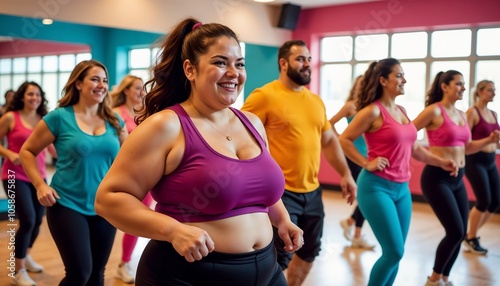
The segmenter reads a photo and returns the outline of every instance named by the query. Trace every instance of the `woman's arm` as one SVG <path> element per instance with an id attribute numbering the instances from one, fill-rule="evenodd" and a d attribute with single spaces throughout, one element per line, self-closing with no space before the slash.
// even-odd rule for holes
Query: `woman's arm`
<path id="1" fill-rule="evenodd" d="M 55 141 L 55 137 L 49 129 L 44 120 L 41 120 L 36 126 L 32 133 L 23 145 L 19 153 L 20 157 L 21 163 L 27 175 L 37 191 L 37 196 L 40 203 L 45 206 L 51 206 L 56 203 L 56 197 L 58 200 L 59 197 L 56 191 L 49 187 L 40 173 L 37 165 L 36 156 Z"/>
<path id="2" fill-rule="evenodd" d="M 13 125 L 14 119 L 14 114 L 11 112 L 7 112 L 7 113 L 0 117 L 0 141 L 3 141 L 3 139 L 11 130 Z M 19 156 L 20 155 L 7 148 L 2 144 L 0 144 L 0 156 L 1 156 L 7 159 L 16 165 L 20 163 Z"/>
<path id="3" fill-rule="evenodd" d="M 336 136 L 340 136 L 335 127 L 335 124 L 341 120 L 342 118 L 347 117 L 355 113 L 356 106 L 355 106 L 354 102 L 350 101 L 349 101 L 345 103 L 345 105 L 334 115 L 333 115 L 329 121 Z"/>

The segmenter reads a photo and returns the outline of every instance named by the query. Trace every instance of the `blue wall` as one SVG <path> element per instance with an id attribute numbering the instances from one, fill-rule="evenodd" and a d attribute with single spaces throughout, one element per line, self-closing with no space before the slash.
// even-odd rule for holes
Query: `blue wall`
<path id="1" fill-rule="evenodd" d="M 109 74 L 110 86 L 117 84 L 128 72 L 128 52 L 129 48 L 148 47 L 164 35 L 155 33 L 109 28 L 55 21 L 52 25 L 43 25 L 39 19 L 12 16 L 0 14 L 0 36 L 8 36 L 18 38 L 85 44 L 90 46 L 93 58 L 103 63 L 108 69 Z M 256 88 L 278 77 L 277 60 L 278 48 L 246 43 L 246 67 L 248 79 L 245 88 L 245 98 Z"/>

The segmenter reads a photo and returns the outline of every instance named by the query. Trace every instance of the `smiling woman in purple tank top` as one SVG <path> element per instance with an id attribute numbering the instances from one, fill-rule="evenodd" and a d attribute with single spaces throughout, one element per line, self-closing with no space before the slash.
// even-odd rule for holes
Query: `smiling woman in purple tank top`
<path id="1" fill-rule="evenodd" d="M 153 79 L 146 83 L 148 90 L 139 118 L 139 125 L 129 136 L 99 188 L 95 206 L 97 212 L 126 233 L 151 238 L 139 262 L 135 285 L 266 285 L 283 286 L 287 284 L 281 269 L 276 261 L 276 253 L 273 247 L 273 224 L 278 229 L 287 251 L 294 252 L 304 245 L 302 230 L 293 224 L 280 198 L 284 189 L 284 174 L 268 152 L 266 134 L 263 125 L 255 115 L 230 108 L 240 94 L 246 79 L 245 63 L 238 40 L 233 31 L 224 25 L 213 23 L 207 24 L 188 18 L 179 23 L 160 47 L 159 63 L 153 69 Z M 150 190 L 157 203 L 154 212 L 140 202 Z"/>

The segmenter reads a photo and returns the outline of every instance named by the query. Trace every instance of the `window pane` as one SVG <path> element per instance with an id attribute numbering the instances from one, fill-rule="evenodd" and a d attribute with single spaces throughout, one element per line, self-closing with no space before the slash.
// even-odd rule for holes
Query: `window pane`
<path id="1" fill-rule="evenodd" d="M 449 57 L 466 56 L 470 56 L 471 52 L 471 30 L 467 29 L 457 30 L 437 31 L 432 33 L 431 40 L 431 55 L 434 57 Z"/>
<path id="2" fill-rule="evenodd" d="M 148 68 L 151 64 L 150 60 L 151 58 L 150 49 L 146 48 L 142 49 L 136 49 L 130 50 L 130 67 L 131 69 L 142 68 Z"/>
<path id="3" fill-rule="evenodd" d="M 59 58 L 59 70 L 62 71 L 72 71 L 76 64 L 75 63 L 75 55 L 73 54 L 70 54 L 66 55 L 61 55 Z"/>
<path id="4" fill-rule="evenodd" d="M 25 73 L 26 71 L 26 58 L 14 58 L 13 61 L 13 73 Z"/>
<path id="5" fill-rule="evenodd" d="M 401 62 L 401 65 L 405 74 L 404 76 L 406 80 L 405 88 L 405 94 L 401 95 L 396 98 L 396 102 L 401 105 L 406 109 L 408 117 L 412 120 L 416 118 L 420 112 L 424 109 L 425 99 L 425 87 L 426 79 L 425 75 L 426 69 L 426 64 L 423 62 Z M 425 131 L 421 130 L 418 133 L 418 139 L 423 139 Z"/>
<path id="6" fill-rule="evenodd" d="M 12 60 L 10 59 L 0 59 L 0 73 L 2 74 L 11 73 L 12 69 Z"/>
<path id="7" fill-rule="evenodd" d="M 477 55 L 481 56 L 496 55 L 500 55 L 500 28 L 494 28 L 490 29 L 479 29 L 477 36 Z"/>
<path id="8" fill-rule="evenodd" d="M 320 94 L 325 104 L 328 118 L 332 116 L 342 107 L 348 95 L 352 81 L 352 68 L 350 64 L 330 64 L 322 66 L 321 71 Z"/>
<path id="9" fill-rule="evenodd" d="M 15 90 L 17 90 L 21 84 L 25 82 L 27 79 L 25 74 L 14 74 L 13 77 L 13 85 Z"/>
<path id="10" fill-rule="evenodd" d="M 378 35 L 368 35 L 360 36 L 356 37 L 355 42 L 355 58 L 358 60 L 377 60 L 385 58 L 388 56 L 388 36 L 385 34 Z"/>
<path id="11" fill-rule="evenodd" d="M 57 85 L 57 75 L 54 73 L 45 73 L 43 76 L 43 83 L 42 87 L 44 90 L 46 94 L 46 98 L 48 102 L 48 110 L 52 110 L 57 106 L 57 102 L 60 97 L 61 91 L 62 90 L 58 90 Z"/>
<path id="12" fill-rule="evenodd" d="M 28 72 L 41 72 L 42 64 L 42 58 L 40 57 L 29 57 L 28 60 Z"/>
<path id="13" fill-rule="evenodd" d="M 53 72 L 57 71 L 57 67 L 58 67 L 57 63 L 58 61 L 58 57 L 56 56 L 47 56 L 43 57 L 43 71 L 46 72 Z"/>
<path id="14" fill-rule="evenodd" d="M 61 94 L 63 90 L 63 89 L 67 82 L 69 78 L 70 74 L 69 72 L 65 73 L 60 73 L 58 79 L 58 88 L 59 94 Z"/>
<path id="15" fill-rule="evenodd" d="M 149 70 L 145 69 L 133 69 L 135 70 L 130 70 L 130 74 L 136 76 L 140 77 L 144 82 L 148 81 L 151 77 Z"/>
<path id="16" fill-rule="evenodd" d="M 360 75 L 364 75 L 364 74 L 368 68 L 369 64 L 370 63 L 358 63 L 360 64 L 355 64 L 354 69 L 354 77 L 356 77 Z"/>
<path id="17" fill-rule="evenodd" d="M 91 53 L 80 53 L 82 54 L 77 54 L 76 57 L 76 62 L 75 66 L 79 63 L 84 60 L 90 60 L 91 58 Z"/>
<path id="18" fill-rule="evenodd" d="M 498 92 L 500 88 L 500 60 L 493 60 L 489 61 L 478 61 L 476 65 L 476 70 L 475 85 L 480 81 L 485 79 L 493 81 Z M 496 96 L 493 101 L 489 104 L 489 108 L 494 110 L 498 113 L 500 113 L 500 100 Z M 470 94 L 473 92 L 472 87 Z"/>
<path id="19" fill-rule="evenodd" d="M 463 100 L 457 101 L 456 106 L 459 109 L 465 111 L 468 109 L 469 95 L 468 91 L 470 90 L 469 84 L 470 80 L 470 61 L 436 61 L 431 64 L 430 75 L 430 81 L 429 85 L 431 84 L 435 77 L 437 73 L 441 71 L 445 72 L 448 70 L 456 70 L 462 73 L 464 79 L 466 91 L 464 93 Z"/>
<path id="20" fill-rule="evenodd" d="M 39 73 L 36 73 L 32 74 L 28 74 L 27 79 L 27 81 L 33 81 L 40 85 L 41 85 L 42 79 L 42 75 Z M 43 89 L 43 86 L 42 87 Z"/>
<path id="21" fill-rule="evenodd" d="M 321 53 L 320 60 L 324 62 L 339 61 L 349 61 L 352 59 L 353 47 L 353 41 L 352 37 L 348 36 L 343 36 L 341 37 L 329 37 L 321 39 Z"/>
<path id="22" fill-rule="evenodd" d="M 422 58 L 426 57 L 427 53 L 427 32 L 416 32 L 414 33 L 400 33 L 392 35 L 391 52 L 391 57 L 402 59 L 407 59 Z"/>
<path id="23" fill-rule="evenodd" d="M 0 101 L 4 102 L 5 101 L 3 96 L 7 90 L 11 89 L 15 90 L 18 88 L 11 85 L 11 75 L 0 75 L 0 91 L 2 92 L 0 97 Z"/>

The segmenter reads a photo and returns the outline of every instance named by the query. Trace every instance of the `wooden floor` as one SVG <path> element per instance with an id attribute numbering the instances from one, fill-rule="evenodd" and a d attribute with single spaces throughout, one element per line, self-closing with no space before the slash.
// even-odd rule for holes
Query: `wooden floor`
<path id="1" fill-rule="evenodd" d="M 381 253 L 379 244 L 373 251 L 354 249 L 349 248 L 349 242 L 344 239 L 338 222 L 349 215 L 353 208 L 343 202 L 339 192 L 331 191 L 325 191 L 324 195 L 326 218 L 322 251 L 303 286 L 359 286 L 366 285 L 372 265 L 377 260 Z M 436 246 L 445 233 L 428 204 L 415 202 L 413 206 L 413 216 L 409 236 L 407 241 L 405 254 L 401 262 L 398 275 L 394 285 L 409 286 L 423 286 L 432 268 Z M 500 215 L 497 214 L 481 231 L 482 243 L 489 251 L 488 256 L 478 256 L 463 251 L 458 257 L 450 277 L 456 286 L 491 286 L 500 285 Z M 44 220 L 38 239 L 32 251 L 32 256 L 45 267 L 45 272 L 38 274 L 30 274 L 39 286 L 56 286 L 63 276 L 63 265 Z M 123 283 L 113 278 L 119 261 L 122 233 L 118 232 L 105 275 L 105 286 L 117 286 L 132 285 Z M 0 221 L 0 239 L 1 243 L 0 254 L 1 265 L 5 265 L 10 253 L 7 248 L 8 236 L 8 228 L 7 221 Z M 136 264 L 141 252 L 148 240 L 141 238 L 133 254 L 133 262 Z M 10 279 L 7 275 L 6 267 L 2 266 L 0 270 L 0 285 L 9 285 Z M 365 225 L 364 232 L 369 241 L 376 242 L 369 225 Z"/>

